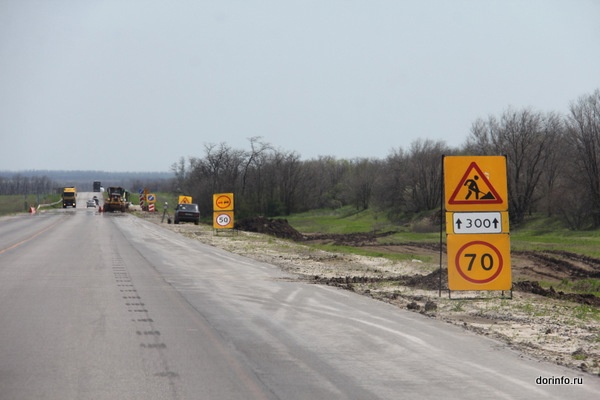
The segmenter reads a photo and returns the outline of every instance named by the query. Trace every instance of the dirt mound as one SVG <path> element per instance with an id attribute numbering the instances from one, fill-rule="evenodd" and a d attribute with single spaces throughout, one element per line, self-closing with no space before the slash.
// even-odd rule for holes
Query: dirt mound
<path id="1" fill-rule="evenodd" d="M 527 292 L 555 299 L 572 301 L 578 303 L 598 307 L 600 307 L 600 298 L 592 294 L 565 293 L 561 291 L 555 291 L 553 287 L 546 289 L 542 288 L 538 282 L 534 281 L 524 281 L 520 282 L 514 282 L 513 288 L 518 291 Z"/>
<path id="2" fill-rule="evenodd" d="M 236 222 L 235 227 L 237 229 L 245 231 L 267 234 L 280 238 L 289 239 L 297 241 L 304 240 L 304 236 L 290 225 L 286 219 L 271 219 L 263 217 L 252 217 L 242 219 Z"/>
<path id="3" fill-rule="evenodd" d="M 438 290 L 440 286 L 440 271 L 437 270 L 427 275 L 393 276 L 380 277 L 360 276 L 345 276 L 331 277 L 313 276 L 313 283 L 317 283 L 341 287 L 348 289 L 353 290 L 353 284 L 380 283 L 395 284 L 429 290 Z M 442 289 L 447 291 L 447 269 L 442 270 Z"/>
<path id="4" fill-rule="evenodd" d="M 438 290 L 441 285 L 442 290 L 447 290 L 448 272 L 446 268 L 441 271 L 439 269 L 434 271 L 427 275 L 416 275 L 411 277 L 406 281 L 406 285 L 418 288 L 429 290 Z"/>
<path id="5" fill-rule="evenodd" d="M 526 257 L 533 262 L 536 267 L 544 272 L 547 276 L 559 279 L 567 277 L 575 279 L 592 278 L 600 278 L 600 259 L 580 255 L 564 251 L 513 251 L 513 254 Z"/>

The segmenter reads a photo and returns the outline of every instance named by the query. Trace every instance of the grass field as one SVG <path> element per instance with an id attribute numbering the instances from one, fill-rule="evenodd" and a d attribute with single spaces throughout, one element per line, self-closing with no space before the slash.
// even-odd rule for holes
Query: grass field
<path id="1" fill-rule="evenodd" d="M 56 194 L 52 195 L 37 195 L 0 195 L 0 216 L 21 213 L 25 213 L 29 211 L 29 207 L 36 207 L 40 204 L 48 204 L 56 202 L 60 199 L 60 195 Z"/>
<path id="2" fill-rule="evenodd" d="M 334 210 L 319 210 L 283 217 L 296 229 L 303 233 L 334 233 L 341 234 L 359 232 L 383 232 L 394 231 L 395 233 L 382 239 L 387 243 L 426 242 L 439 243 L 440 233 L 440 226 L 432 223 L 426 218 L 416 219 L 410 222 L 399 224 L 395 224 L 389 221 L 383 213 L 371 210 L 356 212 L 353 208 L 347 207 Z M 600 230 L 586 231 L 573 231 L 564 227 L 556 219 L 540 216 L 532 216 L 518 227 L 510 230 L 511 250 L 562 250 L 597 258 L 600 258 Z M 442 237 L 445 241 L 445 232 Z"/>

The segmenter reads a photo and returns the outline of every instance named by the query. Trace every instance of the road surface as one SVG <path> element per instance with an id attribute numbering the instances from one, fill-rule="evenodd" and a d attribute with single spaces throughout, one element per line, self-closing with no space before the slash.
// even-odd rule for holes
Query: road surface
<path id="1" fill-rule="evenodd" d="M 93 193 L 79 193 L 78 209 L 63 209 L 0 218 L 0 399 L 287 399 L 398 399 L 402 398 L 495 399 L 597 399 L 600 392 L 600 378 L 526 358 L 495 341 L 475 335 L 465 330 L 343 290 L 300 282 L 272 266 L 219 250 L 128 214 L 112 213 L 102 214 L 84 204 Z"/>

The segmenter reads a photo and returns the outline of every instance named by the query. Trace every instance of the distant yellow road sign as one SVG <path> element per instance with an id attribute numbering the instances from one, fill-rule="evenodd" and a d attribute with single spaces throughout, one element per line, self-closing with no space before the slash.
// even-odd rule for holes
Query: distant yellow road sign
<path id="1" fill-rule="evenodd" d="M 510 242 L 508 234 L 483 235 L 473 234 L 468 235 L 447 235 L 448 266 L 448 285 L 450 290 L 510 290 L 512 285 L 510 254 Z"/>
<path id="2" fill-rule="evenodd" d="M 213 211 L 230 211 L 234 209 L 234 193 L 221 193 L 219 194 L 213 194 Z"/>
<path id="3" fill-rule="evenodd" d="M 192 197 L 190 196 L 184 196 L 180 195 L 178 199 L 178 203 L 181 204 L 191 204 L 192 202 Z"/>
<path id="4" fill-rule="evenodd" d="M 445 206 L 447 211 L 504 211 L 508 210 L 507 191 L 506 157 L 502 156 L 446 156 L 444 161 Z"/>

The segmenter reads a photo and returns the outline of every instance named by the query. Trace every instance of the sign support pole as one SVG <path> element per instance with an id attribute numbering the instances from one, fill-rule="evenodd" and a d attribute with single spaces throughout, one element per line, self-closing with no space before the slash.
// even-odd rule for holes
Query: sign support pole
<path id="1" fill-rule="evenodd" d="M 442 155 L 441 160 L 441 179 L 440 186 L 442 190 L 440 192 L 440 234 L 439 238 L 440 242 L 439 253 L 439 297 L 441 297 L 442 289 L 442 273 L 443 251 L 443 234 L 444 210 L 444 193 L 444 159 L 445 155 Z"/>

